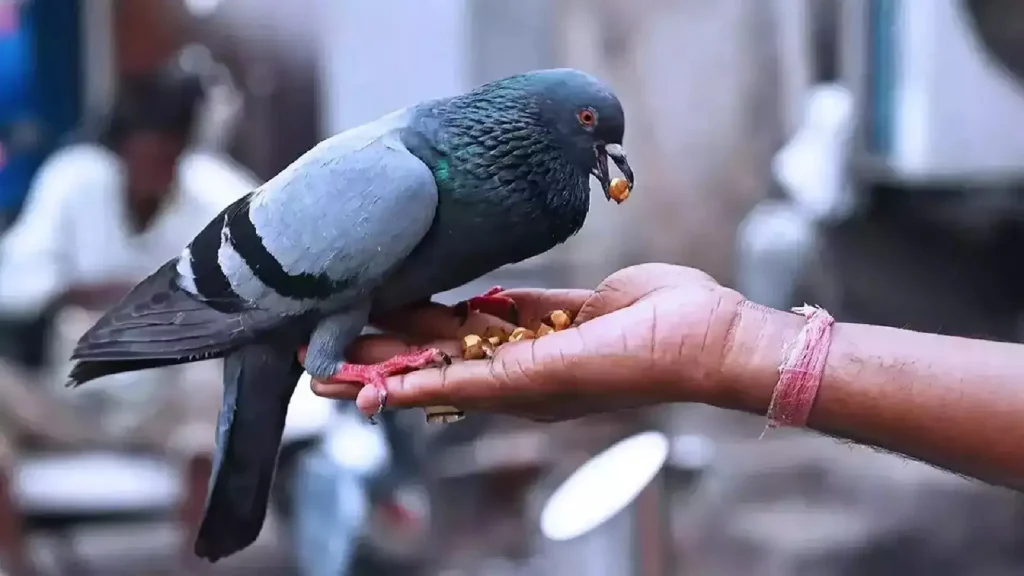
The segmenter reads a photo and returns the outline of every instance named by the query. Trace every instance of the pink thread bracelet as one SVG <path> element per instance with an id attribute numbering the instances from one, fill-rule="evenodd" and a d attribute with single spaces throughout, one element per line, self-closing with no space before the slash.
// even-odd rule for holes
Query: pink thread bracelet
<path id="1" fill-rule="evenodd" d="M 802 427 L 806 425 L 821 383 L 831 342 L 831 336 L 834 318 L 822 308 L 806 305 L 794 308 L 793 312 L 803 315 L 807 320 L 794 343 L 789 347 L 788 352 L 779 368 L 780 377 L 772 395 L 767 415 L 769 429 L 781 426 Z"/>

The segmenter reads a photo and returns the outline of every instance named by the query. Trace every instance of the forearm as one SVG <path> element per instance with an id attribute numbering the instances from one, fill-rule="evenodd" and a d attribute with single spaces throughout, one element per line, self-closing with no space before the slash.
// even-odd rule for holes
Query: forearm
<path id="1" fill-rule="evenodd" d="M 927 334 L 876 326 L 835 324 L 822 384 L 810 416 L 809 426 L 824 433 L 883 448 L 989 482 L 1024 489 L 1024 346 Z M 721 396 L 711 402 L 723 407 L 763 414 L 767 411 L 785 346 L 794 341 L 805 319 L 785 312 L 746 309 L 741 313 L 734 330 L 735 341 L 727 358 L 749 358 L 729 372 Z"/>

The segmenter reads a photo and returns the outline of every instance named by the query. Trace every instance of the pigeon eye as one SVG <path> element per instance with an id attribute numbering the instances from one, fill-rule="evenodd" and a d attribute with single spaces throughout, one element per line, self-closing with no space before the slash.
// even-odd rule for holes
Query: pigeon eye
<path id="1" fill-rule="evenodd" d="M 593 109 L 587 108 L 582 110 L 578 114 L 578 119 L 581 124 L 585 127 L 590 128 L 596 124 L 597 120 L 597 114 Z"/>

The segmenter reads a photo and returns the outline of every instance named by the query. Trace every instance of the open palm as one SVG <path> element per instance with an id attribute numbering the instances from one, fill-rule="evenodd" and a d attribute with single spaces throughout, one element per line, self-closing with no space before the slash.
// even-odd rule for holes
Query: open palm
<path id="1" fill-rule="evenodd" d="M 729 337 L 730 327 L 743 297 L 719 285 L 709 276 L 697 270 L 662 264 L 646 264 L 621 270 L 606 279 L 594 290 L 511 290 L 503 293 L 516 301 L 522 325 L 534 326 L 551 310 L 566 309 L 576 317 L 573 327 L 540 338 L 502 345 L 491 360 L 457 361 L 452 366 L 418 371 L 389 379 L 389 406 L 399 408 L 450 404 L 464 410 L 497 412 L 547 421 L 674 401 L 701 399 L 706 388 L 714 384 Z M 491 325 L 510 327 L 492 316 L 475 313 L 464 323 L 450 307 L 435 304 L 394 313 L 374 321 L 386 334 L 362 337 L 349 352 L 350 362 L 373 364 L 415 347 L 435 346 L 458 357 L 462 335 L 482 332 Z M 356 400 L 361 410 L 370 415 L 377 410 L 377 394 L 350 383 L 314 382 L 314 391 L 322 396 Z"/>

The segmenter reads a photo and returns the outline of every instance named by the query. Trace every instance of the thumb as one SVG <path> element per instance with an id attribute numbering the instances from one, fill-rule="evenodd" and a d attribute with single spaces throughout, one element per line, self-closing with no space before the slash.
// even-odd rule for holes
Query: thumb
<path id="1" fill-rule="evenodd" d="M 530 289 L 509 289 L 500 294 L 510 298 L 516 303 L 521 324 L 526 327 L 533 328 L 538 324 L 550 313 L 557 310 L 564 310 L 575 318 L 586 303 L 594 294 L 593 290 L 571 289 L 552 289 L 548 290 Z"/>
<path id="2" fill-rule="evenodd" d="M 630 306 L 660 290 L 687 284 L 717 284 L 710 276 L 698 270 L 675 265 L 656 263 L 649 263 L 624 268 L 606 278 L 583 304 L 576 318 L 576 324 L 580 324 Z"/>

